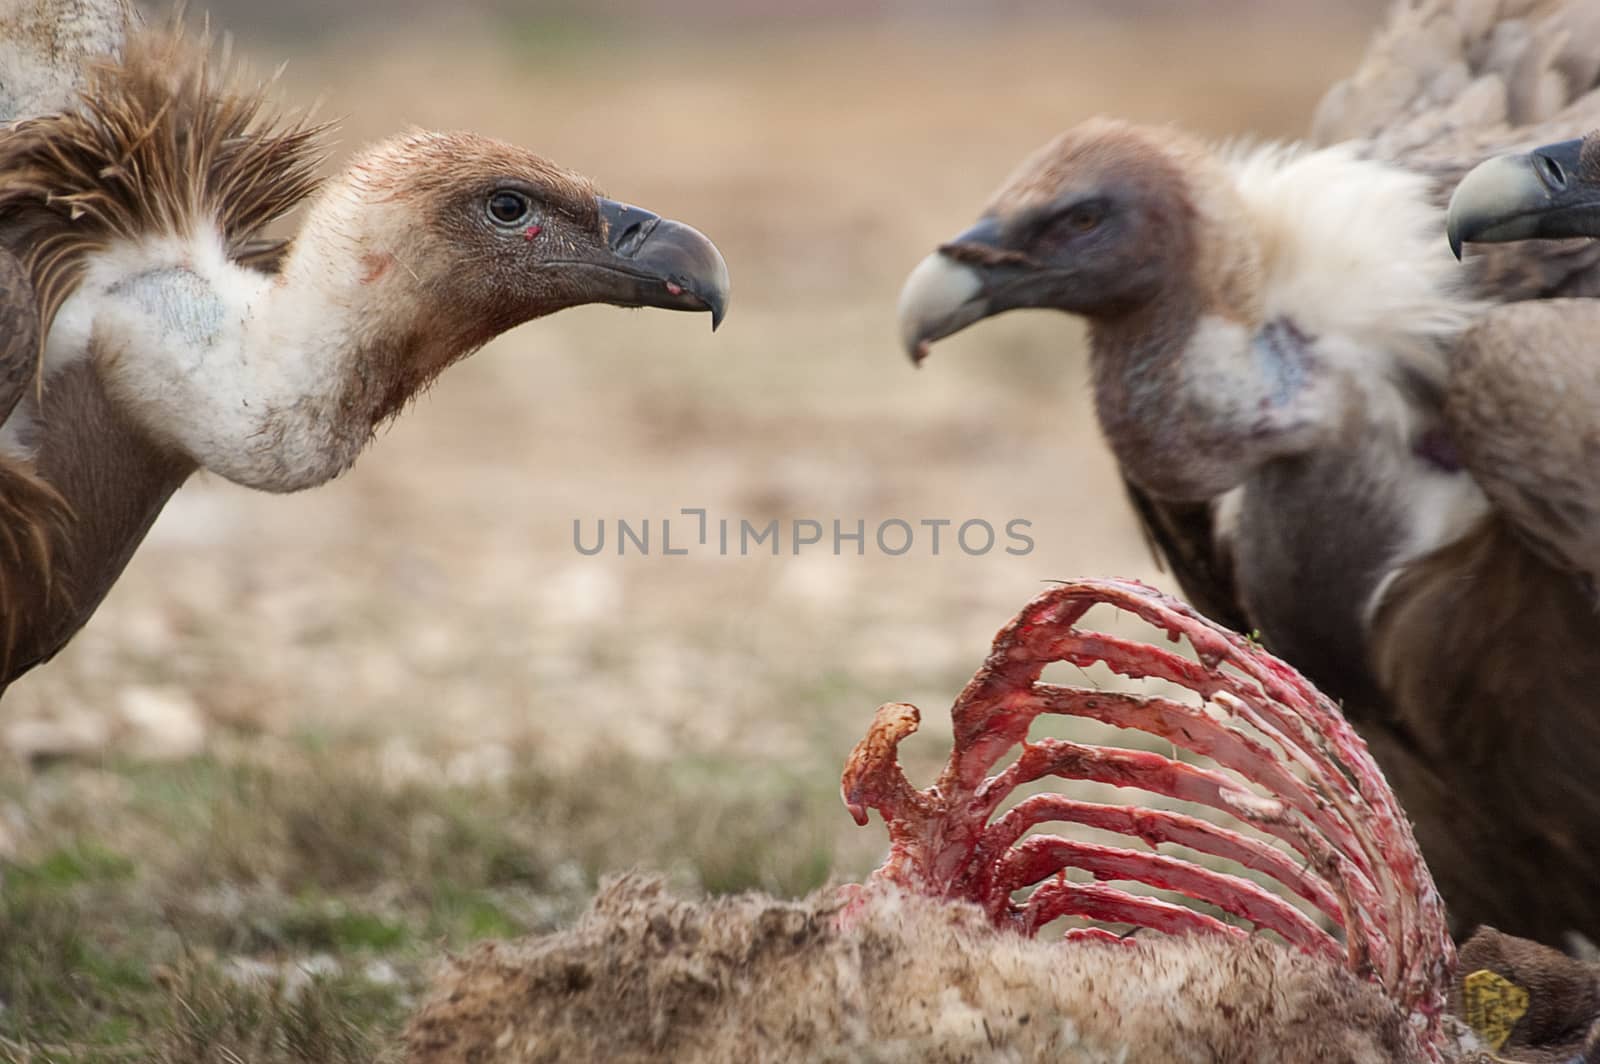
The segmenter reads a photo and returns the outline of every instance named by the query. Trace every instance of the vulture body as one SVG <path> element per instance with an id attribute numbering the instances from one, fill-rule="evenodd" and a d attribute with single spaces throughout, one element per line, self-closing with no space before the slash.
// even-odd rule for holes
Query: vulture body
<path id="1" fill-rule="evenodd" d="M 210 65 L 206 42 L 124 24 L 117 0 L 0 0 L 0 23 L 32 28 L 0 49 L 0 99 L 13 106 L 53 107 L 0 127 L 0 686 L 56 652 L 91 615 L 172 493 L 198 468 L 267 492 L 295 491 L 322 483 L 346 470 L 382 424 L 445 368 L 518 323 L 585 302 L 709 311 L 720 321 L 727 294 L 727 270 L 716 248 L 694 229 L 604 197 L 592 182 L 523 149 L 468 133 L 412 132 L 370 147 L 326 183 L 317 180 L 325 128 L 273 112 L 261 89 L 242 87 Z M 262 227 L 304 203 L 305 221 L 292 245 L 260 239 Z M 117 32 L 67 32 L 81 24 Z"/>
<path id="2" fill-rule="evenodd" d="M 1483 923 L 1555 944 L 1571 931 L 1600 937 L 1600 623 L 1583 523 L 1600 498 L 1598 467 L 1574 460 L 1600 422 L 1600 381 L 1580 330 L 1547 299 L 1600 294 L 1600 247 L 1587 243 L 1495 245 L 1458 267 L 1447 244 L 1445 204 L 1456 182 L 1488 154 L 1538 144 L 1600 120 L 1600 11 L 1585 3 L 1412 1 L 1399 6 L 1354 76 L 1323 99 L 1309 145 L 1213 148 L 1173 131 L 1098 119 L 1065 133 L 1019 167 L 973 226 L 924 260 L 907 281 L 900 310 L 904 341 L 919 362 L 931 342 L 1008 308 L 1053 307 L 1088 319 L 1095 408 L 1143 527 L 1191 600 L 1214 619 L 1261 638 L 1345 705 L 1398 792 L 1460 932 Z M 1582 302 L 1577 318 L 1600 319 Z"/>

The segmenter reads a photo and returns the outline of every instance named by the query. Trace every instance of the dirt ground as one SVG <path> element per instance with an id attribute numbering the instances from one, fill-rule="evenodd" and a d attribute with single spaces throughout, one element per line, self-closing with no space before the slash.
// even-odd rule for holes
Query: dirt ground
<path id="1" fill-rule="evenodd" d="M 79 1044 L 84 1016 L 111 1023 L 96 1045 L 151 1044 L 140 1012 L 159 996 L 190 1006 L 215 966 L 279 965 L 315 954 L 346 974 L 388 964 L 398 988 L 369 1019 L 380 1045 L 431 956 L 479 936 L 559 925 L 589 896 L 599 873 L 639 862 L 700 886 L 803 892 L 830 874 L 857 878 L 876 863 L 882 834 L 856 829 L 836 800 L 837 771 L 879 702 L 915 701 L 930 723 L 918 742 L 930 766 L 946 751 L 939 718 L 1001 624 L 1051 577 L 1130 575 L 1162 583 L 1123 499 L 1089 407 L 1080 327 L 1065 317 L 1028 313 L 987 323 L 943 345 L 918 373 L 895 341 L 894 304 L 902 277 L 928 249 L 966 226 L 1015 161 L 1059 130 L 1101 112 L 1227 136 L 1292 137 L 1302 130 L 1323 87 L 1352 67 L 1371 25 L 1365 14 L 1255 15 L 1244 23 L 1180 15 L 926 23 L 914 19 L 717 33 L 699 23 L 611 34 L 413 25 L 329 41 L 238 42 L 262 71 L 288 57 L 285 96 L 341 118 L 340 152 L 404 126 L 467 127 L 519 142 L 597 178 L 610 194 L 697 225 L 723 248 L 734 279 L 730 317 L 715 336 L 703 316 L 586 307 L 520 328 L 448 374 L 339 482 L 299 496 L 270 498 L 202 477 L 180 492 L 95 620 L 59 659 L 15 685 L 0 710 L 0 858 L 11 861 L 12 930 L 56 912 L 82 947 L 127 967 L 127 988 L 22 1010 L 0 975 L 0 1058 Z M 239 937 L 194 899 L 231 897 L 275 927 L 305 910 L 381 915 L 402 937 Z M 780 521 L 783 553 L 721 556 L 712 544 L 664 556 L 659 523 L 672 517 L 675 548 L 697 529 L 682 507 L 737 523 Z M 930 550 L 922 520 L 989 521 L 1003 538 L 984 556 Z M 489 820 L 509 855 L 537 851 L 538 876 L 495 880 L 474 832 Z M 465 849 L 394 835 L 383 820 L 460 826 Z M 617 519 L 654 526 L 651 555 L 614 553 Z M 885 556 L 870 538 L 890 518 L 919 531 L 907 555 Z M 435 920 L 453 881 L 495 915 Z M 868 527 L 866 556 L 831 553 L 832 521 Z M 825 542 L 791 553 L 794 519 L 821 522 Z M 593 558 L 574 549 L 574 521 L 589 541 L 603 519 L 613 539 Z M 1006 555 L 1003 527 L 1025 519 L 1034 550 Z M 434 884 L 425 900 L 406 900 L 405 877 Z M 96 913 L 143 931 L 113 934 Z"/>

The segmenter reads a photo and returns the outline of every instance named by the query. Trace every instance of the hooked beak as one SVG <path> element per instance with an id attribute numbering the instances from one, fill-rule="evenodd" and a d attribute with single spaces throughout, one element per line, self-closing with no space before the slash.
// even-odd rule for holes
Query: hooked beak
<path id="1" fill-rule="evenodd" d="M 1538 148 L 1528 153 L 1498 156 L 1479 164 L 1463 178 L 1451 198 L 1447 218 L 1447 233 L 1452 251 L 1460 258 L 1463 242 L 1505 242 L 1536 238 L 1600 236 L 1600 184 L 1585 178 L 1580 165 L 1583 141 L 1576 139 Z"/>
<path id="2" fill-rule="evenodd" d="M 697 230 L 685 224 L 660 217 L 647 210 L 601 197 L 597 204 L 606 228 L 606 247 L 599 260 L 581 264 L 598 268 L 604 275 L 593 301 L 628 307 L 648 307 L 711 312 L 713 331 L 721 324 L 727 310 L 730 282 L 727 266 L 716 246 Z"/>
<path id="3" fill-rule="evenodd" d="M 1000 226 L 994 219 L 985 219 L 923 259 L 912 271 L 902 287 L 897 312 L 901 341 L 914 365 L 920 365 L 929 354 L 930 345 L 1006 308 L 997 306 L 993 296 L 991 270 L 980 263 L 985 256 L 999 251 Z"/>

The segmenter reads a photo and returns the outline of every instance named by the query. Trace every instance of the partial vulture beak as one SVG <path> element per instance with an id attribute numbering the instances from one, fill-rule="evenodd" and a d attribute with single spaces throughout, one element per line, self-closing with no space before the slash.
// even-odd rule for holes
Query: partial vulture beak
<path id="1" fill-rule="evenodd" d="M 602 197 L 597 203 L 605 226 L 609 260 L 599 264 L 614 277 L 600 301 L 629 308 L 644 306 L 711 313 L 713 331 L 721 324 L 727 310 L 730 282 L 727 266 L 717 247 L 701 233 L 686 224 L 662 218 L 649 211 Z"/>
<path id="2" fill-rule="evenodd" d="M 957 332 L 995 312 L 986 274 L 975 266 L 958 260 L 956 254 L 964 247 L 993 248 L 998 237 L 998 225 L 992 220 L 985 220 L 923 259 L 908 276 L 900 295 L 897 314 L 902 343 L 914 365 L 920 365 L 927 356 L 932 343 Z"/>
<path id="3" fill-rule="evenodd" d="M 1525 154 L 1497 156 L 1478 165 L 1463 178 L 1452 196 L 1447 217 L 1447 233 L 1452 250 L 1459 259 L 1464 242 L 1505 242 L 1536 238 L 1557 238 L 1600 235 L 1600 185 L 1584 176 L 1580 165 L 1583 142 L 1580 138 L 1546 146 Z"/>

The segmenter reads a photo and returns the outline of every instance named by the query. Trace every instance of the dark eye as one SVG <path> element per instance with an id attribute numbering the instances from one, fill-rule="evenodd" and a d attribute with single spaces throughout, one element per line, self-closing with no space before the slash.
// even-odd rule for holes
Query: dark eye
<path id="1" fill-rule="evenodd" d="M 492 193 L 487 200 L 486 209 L 492 221 L 501 226 L 516 226 L 527 220 L 533 210 L 529 197 L 518 191 L 502 189 Z"/>
<path id="2" fill-rule="evenodd" d="M 1082 232 L 1090 231 L 1097 227 L 1103 219 L 1105 213 L 1104 208 L 1096 204 L 1083 204 L 1069 210 L 1064 217 L 1069 228 Z"/>

